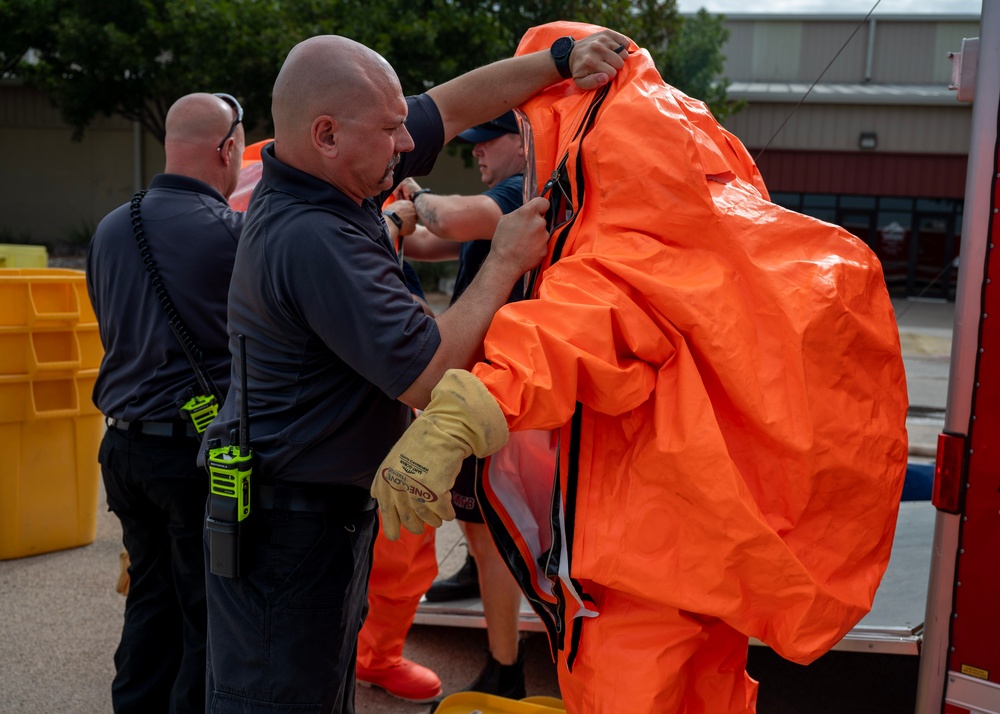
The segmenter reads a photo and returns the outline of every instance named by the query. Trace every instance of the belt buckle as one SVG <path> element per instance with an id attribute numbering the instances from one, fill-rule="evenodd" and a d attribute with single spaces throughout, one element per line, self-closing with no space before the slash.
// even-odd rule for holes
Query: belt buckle
<path id="1" fill-rule="evenodd" d="M 106 427 L 116 429 L 120 431 L 127 431 L 129 422 L 111 417 L 106 417 L 105 419 Z"/>

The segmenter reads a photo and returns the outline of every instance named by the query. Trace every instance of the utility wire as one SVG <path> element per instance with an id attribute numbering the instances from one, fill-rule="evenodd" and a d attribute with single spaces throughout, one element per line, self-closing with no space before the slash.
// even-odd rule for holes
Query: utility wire
<path id="1" fill-rule="evenodd" d="M 763 148 L 757 154 L 754 159 L 755 164 L 795 113 L 801 106 L 812 91 L 857 33 L 869 20 L 873 12 L 882 0 L 877 0 L 872 7 L 816 79 L 812 83 L 805 93 L 778 128 L 774 132 Z M 950 261 L 924 288 L 916 297 L 917 301 L 921 298 L 940 281 L 944 274 L 954 268 Z M 911 302 L 897 316 L 897 320 L 905 314 L 913 304 Z"/>
<path id="2" fill-rule="evenodd" d="M 868 21 L 874 11 L 882 0 L 877 0 L 864 18 L 858 25 L 829 62 L 817 78 L 812 83 L 803 96 L 781 124 L 775 131 L 762 149 L 757 154 L 754 159 L 755 164 L 795 113 L 799 109 L 811 92 L 857 33 Z"/>

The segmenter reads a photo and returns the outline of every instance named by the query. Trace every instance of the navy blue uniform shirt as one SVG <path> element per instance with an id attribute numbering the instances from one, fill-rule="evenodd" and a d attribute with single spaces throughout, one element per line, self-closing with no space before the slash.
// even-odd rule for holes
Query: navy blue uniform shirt
<path id="1" fill-rule="evenodd" d="M 168 421 L 181 419 L 177 404 L 197 382 L 193 369 L 171 329 L 165 312 L 152 287 L 134 235 L 128 202 L 109 213 L 99 224 L 88 249 L 86 279 L 105 352 L 93 392 L 93 402 L 104 415 L 129 421 Z M 199 180 L 175 174 L 161 174 L 154 177 L 141 204 L 141 218 L 147 242 L 163 282 L 183 322 L 204 357 L 204 365 L 223 395 L 228 387 L 231 361 L 226 332 L 226 307 L 230 278 L 245 214 L 231 210 L 221 193 Z"/>
<path id="2" fill-rule="evenodd" d="M 376 468 L 409 423 L 412 410 L 396 400 L 426 367 L 441 341 L 437 326 L 410 294 L 380 211 L 385 194 L 358 204 L 330 184 L 278 161 L 272 143 L 262 151 L 263 175 L 251 199 L 246 226 L 237 255 L 229 297 L 230 350 L 238 355 L 237 335 L 245 335 L 251 444 L 254 451 L 254 474 L 262 483 L 337 484 L 369 488 Z M 408 97 L 409 112 L 406 124 L 417 148 L 402 155 L 393 180 L 428 173 L 443 145 L 444 127 L 436 106 L 429 97 Z M 228 442 L 227 434 L 238 424 L 240 397 L 239 361 L 234 359 L 232 383 L 224 408 L 205 436 Z"/>

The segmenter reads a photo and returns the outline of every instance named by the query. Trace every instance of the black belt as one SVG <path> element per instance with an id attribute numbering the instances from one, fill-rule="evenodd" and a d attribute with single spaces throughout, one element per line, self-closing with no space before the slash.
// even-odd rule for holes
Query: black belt
<path id="1" fill-rule="evenodd" d="M 251 486 L 253 505 L 262 509 L 320 513 L 332 513 L 345 515 L 372 510 L 378 504 L 371 496 L 368 490 L 353 486 L 337 486 L 321 485 L 306 487 L 283 484 L 272 485 L 262 484 L 256 487 Z"/>
<path id="2" fill-rule="evenodd" d="M 162 437 L 177 438 L 191 437 L 200 438 L 192 423 L 180 420 L 167 422 L 145 421 L 128 421 L 120 419 L 108 418 L 106 421 L 108 426 L 123 431 Z"/>

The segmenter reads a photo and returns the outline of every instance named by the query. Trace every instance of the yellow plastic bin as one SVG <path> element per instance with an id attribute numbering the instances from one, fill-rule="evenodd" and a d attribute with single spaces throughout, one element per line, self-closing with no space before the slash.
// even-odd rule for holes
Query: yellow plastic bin
<path id="1" fill-rule="evenodd" d="M 561 700 L 555 697 L 543 696 L 530 696 L 521 700 L 522 702 L 535 704 L 545 706 L 561 712 L 565 712 L 565 706 Z"/>
<path id="2" fill-rule="evenodd" d="M 536 697 L 523 700 L 516 700 L 475 692 L 461 692 L 445 697 L 434 711 L 437 714 L 559 714 L 565 711 L 560 700 L 548 697 L 542 698 Z"/>
<path id="3" fill-rule="evenodd" d="M 100 473 L 96 454 L 104 431 L 103 417 L 92 404 L 91 397 L 97 369 L 66 377 L 34 379 L 22 376 L 0 376 L 0 499 L 0 560 L 28 556 L 90 544 L 95 538 Z"/>
<path id="4" fill-rule="evenodd" d="M 79 270 L 51 268 L 0 268 L 0 328 L 47 327 L 79 327 L 96 325 L 96 319 L 87 292 L 84 272 Z"/>
<path id="5" fill-rule="evenodd" d="M 93 324 L 73 328 L 31 327 L 0 327 L 0 375 L 33 375 L 49 372 L 62 372 L 94 369 L 100 366 L 103 351 L 97 326 Z"/>
<path id="6" fill-rule="evenodd" d="M 90 544 L 95 539 L 100 475 L 97 454 L 104 428 L 103 418 L 90 399 L 103 352 L 82 271 L 55 269 L 0 269 L 0 474 L 0 560 L 23 557 Z"/>
<path id="7" fill-rule="evenodd" d="M 0 268 L 45 268 L 48 264 L 48 256 L 46 246 L 14 244 L 0 244 Z"/>
<path id="8" fill-rule="evenodd" d="M 98 368 L 103 355 L 97 323 L 86 289 L 85 274 L 81 271 L 65 269 L 0 269 L 0 375 L 33 375 L 45 373 L 68 373 Z"/>

